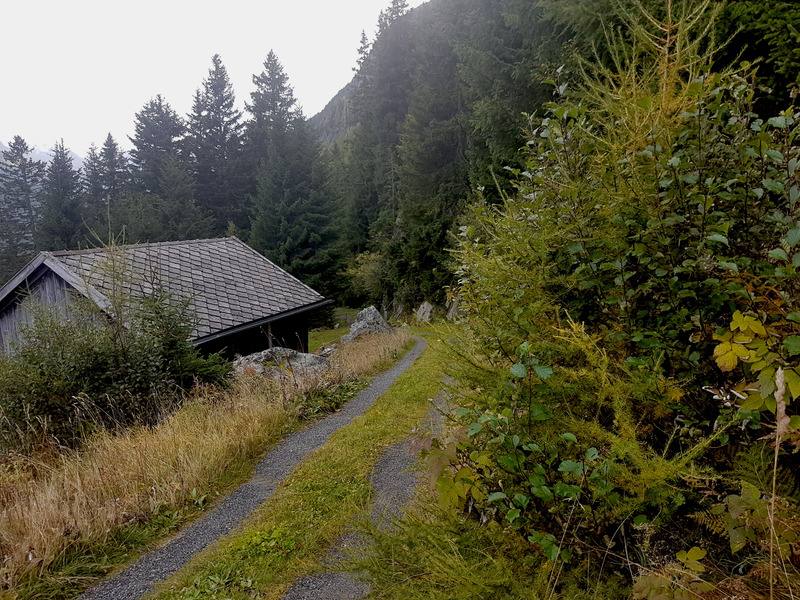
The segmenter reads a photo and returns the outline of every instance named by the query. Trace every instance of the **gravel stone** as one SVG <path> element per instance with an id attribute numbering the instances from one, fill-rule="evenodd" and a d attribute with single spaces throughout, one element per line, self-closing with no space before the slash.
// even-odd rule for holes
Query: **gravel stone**
<path id="1" fill-rule="evenodd" d="M 163 546 L 146 554 L 138 561 L 115 576 L 103 581 L 80 596 L 80 600 L 135 600 L 152 590 L 153 586 L 177 571 L 196 554 L 218 539 L 234 530 L 248 515 L 273 494 L 276 488 L 308 454 L 324 444 L 330 434 L 349 423 L 371 406 L 378 397 L 385 393 L 397 377 L 410 367 L 427 345 L 418 336 L 416 345 L 393 367 L 373 380 L 371 384 L 340 410 L 307 429 L 289 435 L 259 462 L 251 479 L 237 489 L 217 507 Z"/>

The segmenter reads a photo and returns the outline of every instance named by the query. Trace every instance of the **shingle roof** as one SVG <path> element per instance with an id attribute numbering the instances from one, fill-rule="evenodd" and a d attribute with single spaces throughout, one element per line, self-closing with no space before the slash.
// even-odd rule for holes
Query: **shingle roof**
<path id="1" fill-rule="evenodd" d="M 123 266 L 125 291 L 135 293 L 149 293 L 156 289 L 164 290 L 176 299 L 187 300 L 196 320 L 191 338 L 195 340 L 235 327 L 324 301 L 324 297 L 259 254 L 236 238 L 216 239 L 120 246 L 114 252 L 106 249 L 53 252 L 52 258 L 107 297 L 112 291 L 110 282 L 116 256 Z"/>

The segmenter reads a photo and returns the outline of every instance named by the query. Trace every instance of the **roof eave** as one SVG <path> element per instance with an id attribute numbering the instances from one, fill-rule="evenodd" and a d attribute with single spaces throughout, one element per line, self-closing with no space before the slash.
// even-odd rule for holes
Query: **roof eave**
<path id="1" fill-rule="evenodd" d="M 235 334 L 244 332 L 267 324 L 275 321 L 293 316 L 332 304 L 333 299 L 322 299 L 322 300 L 306 305 L 292 309 L 227 329 L 193 340 L 192 344 L 197 346 Z"/>

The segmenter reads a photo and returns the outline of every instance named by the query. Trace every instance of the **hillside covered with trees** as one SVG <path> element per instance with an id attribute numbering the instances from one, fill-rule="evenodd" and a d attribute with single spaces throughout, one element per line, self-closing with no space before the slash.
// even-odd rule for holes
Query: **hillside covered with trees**
<path id="1" fill-rule="evenodd" d="M 453 283 L 450 249 L 467 205 L 479 194 L 495 203 L 523 160 L 521 152 L 527 120 L 552 98 L 552 89 L 543 82 L 557 76 L 564 82 L 577 73 L 575 55 L 590 56 L 604 33 L 620 25 L 611 2 L 507 0 L 433 0 L 409 12 L 403 0 L 393 0 L 381 15 L 374 40 L 363 33 L 354 78 L 321 113 L 309 120 L 299 110 L 288 78 L 277 55 L 268 54 L 240 113 L 221 57 L 213 56 L 207 77 L 198 86 L 190 115 L 178 115 L 163 96 L 155 95 L 136 115 L 129 154 L 110 135 L 87 155 L 82 169 L 75 168 L 64 140 L 55 145 L 49 165 L 33 159 L 25 139 L 13 138 L 4 153 L 0 175 L 4 220 L 0 233 L 0 278 L 7 278 L 37 251 L 93 246 L 124 230 L 127 243 L 187 239 L 235 233 L 283 267 L 330 296 L 356 305 L 368 301 L 408 308 L 423 299 L 443 303 L 445 287 Z M 708 37 L 731 42 L 716 55 L 722 65 L 745 59 L 758 64 L 757 84 L 769 88 L 758 107 L 770 110 L 787 104 L 797 77 L 795 45 L 797 14 L 787 2 L 762 3 L 738 0 L 728 2 Z"/>

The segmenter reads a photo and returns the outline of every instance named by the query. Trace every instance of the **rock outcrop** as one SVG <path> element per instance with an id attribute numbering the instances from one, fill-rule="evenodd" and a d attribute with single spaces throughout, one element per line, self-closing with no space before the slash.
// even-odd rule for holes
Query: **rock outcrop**
<path id="1" fill-rule="evenodd" d="M 353 342 L 359 335 L 371 333 L 377 333 L 391 331 L 391 327 L 381 315 L 375 306 L 371 306 L 358 313 L 355 321 L 350 328 L 350 332 L 341 338 L 341 343 L 346 343 Z"/>
<path id="2" fill-rule="evenodd" d="M 234 372 L 239 373 L 252 368 L 256 373 L 273 377 L 277 377 L 291 373 L 295 375 L 315 375 L 323 373 L 330 368 L 330 363 L 326 358 L 313 354 L 302 353 L 291 349 L 279 347 L 274 347 L 263 351 L 235 359 L 233 363 Z"/>

